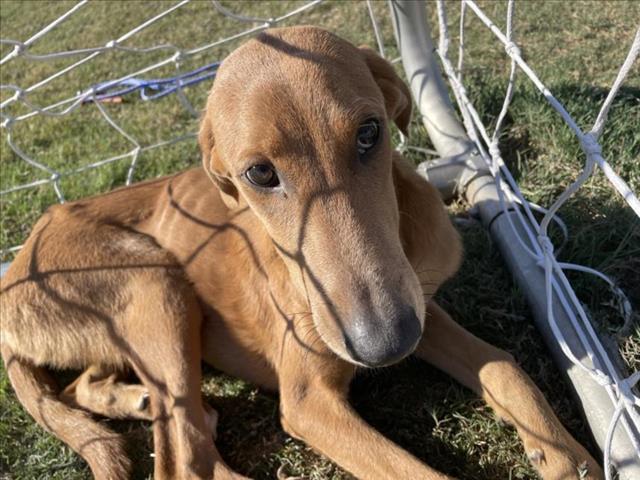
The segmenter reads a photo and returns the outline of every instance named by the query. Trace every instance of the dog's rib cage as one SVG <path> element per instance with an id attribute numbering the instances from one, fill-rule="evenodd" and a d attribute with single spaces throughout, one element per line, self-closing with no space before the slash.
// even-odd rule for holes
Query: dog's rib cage
<path id="1" fill-rule="evenodd" d="M 640 400 L 631 389 L 640 379 L 640 371 L 624 379 L 613 364 L 564 274 L 564 270 L 572 269 L 595 274 L 609 284 L 621 299 L 621 313 L 628 323 L 634 314 L 623 293 L 603 274 L 587 267 L 557 261 L 553 245 L 547 234 L 550 221 L 557 221 L 566 233 L 566 228 L 556 216 L 558 209 L 593 175 L 597 164 L 633 211 L 640 217 L 640 203 L 637 197 L 603 157 L 598 141 L 614 97 L 640 52 L 640 29 L 591 130 L 584 132 L 523 59 L 514 38 L 513 24 L 514 2 L 509 0 L 505 35 L 473 0 L 461 0 L 460 37 L 457 66 L 453 65 L 448 55 L 450 42 L 444 1 L 438 0 L 439 45 L 437 51 L 460 111 L 466 131 L 498 186 L 503 210 L 507 212 L 507 203 L 520 205 L 512 228 L 521 244 L 544 272 L 547 303 L 547 319 L 564 354 L 579 368 L 588 372 L 592 379 L 604 388 L 614 408 L 603 449 L 606 475 L 611 478 L 611 451 L 614 434 L 620 428 L 625 430 L 640 459 Z M 194 141 L 196 132 L 145 145 L 116 122 L 99 100 L 95 87 L 85 87 L 75 94 L 49 104 L 38 104 L 30 98 L 39 90 L 107 52 L 119 51 L 133 54 L 167 52 L 164 58 L 106 83 L 106 87 L 172 65 L 180 72 L 185 59 L 199 58 L 216 47 L 280 24 L 316 7 L 323 0 L 313 0 L 279 16 L 268 18 L 248 17 L 232 11 L 215 0 L 210 3 L 211 15 L 221 15 L 247 27 L 228 37 L 188 49 L 168 43 L 142 48 L 126 46 L 126 41 L 188 5 L 191 0 L 182 0 L 148 19 L 119 37 L 100 46 L 39 54 L 31 52 L 40 39 L 58 28 L 78 11 L 87 7 L 89 0 L 82 0 L 25 41 L 2 39 L 0 43 L 12 49 L 0 61 L 2 68 L 9 68 L 18 58 L 39 62 L 72 59 L 71 63 L 28 87 L 8 84 L 0 85 L 4 100 L 0 104 L 1 127 L 5 130 L 8 145 L 20 159 L 42 175 L 1 188 L 0 201 L 14 193 L 50 185 L 58 202 L 66 201 L 61 179 L 102 168 L 115 162 L 129 161 L 125 184 L 133 182 L 139 157 L 143 153 L 185 141 Z M 502 158 L 498 143 L 501 128 L 514 94 L 516 72 L 522 72 L 538 89 L 574 133 L 586 157 L 585 167 L 576 179 L 547 210 L 526 200 Z M 66 170 L 55 168 L 26 153 L 16 143 L 14 127 L 38 116 L 63 117 L 86 104 L 94 105 L 111 128 L 124 138 L 131 148 L 126 152 Z M 463 81 L 465 16 L 469 10 L 496 36 L 510 59 L 510 73 L 504 101 L 493 132 L 489 133 L 469 99 Z M 570 318 L 578 340 L 588 354 L 589 365 L 576 357 L 556 320 L 551 300 L 557 297 Z M 384 56 L 386 50 L 372 3 L 365 1 L 379 51 Z M 198 114 L 178 81 L 176 93 L 184 109 L 195 118 Z M 20 249 L 19 245 L 0 245 L 3 258 Z M 403 138 L 399 148 L 434 153 L 419 146 L 408 145 Z M 537 221 L 533 211 L 544 213 L 542 221 Z"/>

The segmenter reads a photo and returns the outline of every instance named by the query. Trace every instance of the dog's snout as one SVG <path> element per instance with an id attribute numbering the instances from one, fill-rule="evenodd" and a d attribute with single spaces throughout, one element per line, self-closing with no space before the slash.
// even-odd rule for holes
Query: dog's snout
<path id="1" fill-rule="evenodd" d="M 359 313 L 345 329 L 344 334 L 345 346 L 349 354 L 355 361 L 370 367 L 378 367 L 396 363 L 411 353 L 416 346 L 422 334 L 421 324 L 413 308 L 408 305 L 404 305 L 394 310 L 394 313 L 386 318 L 379 318 L 369 312 Z"/>

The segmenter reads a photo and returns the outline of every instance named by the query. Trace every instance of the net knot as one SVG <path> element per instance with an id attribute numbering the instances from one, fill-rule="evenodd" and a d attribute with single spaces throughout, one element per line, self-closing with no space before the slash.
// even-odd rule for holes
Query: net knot
<path id="1" fill-rule="evenodd" d="M 14 58 L 20 55 L 25 51 L 26 51 L 27 47 L 24 43 L 20 42 L 17 42 L 14 46 L 14 48 L 11 54 Z"/>
<path id="2" fill-rule="evenodd" d="M 14 95 L 12 96 L 11 101 L 14 102 L 22 99 L 23 98 L 25 93 L 23 89 L 21 88 L 17 88 L 15 91 Z"/>
<path id="3" fill-rule="evenodd" d="M 27 48 L 25 44 L 19 41 L 11 40 L 3 40 L 2 43 L 8 43 L 14 46 L 13 48 L 5 58 L 3 58 L 4 61 L 15 58 L 22 54 Z"/>
<path id="4" fill-rule="evenodd" d="M 97 94 L 96 88 L 94 87 L 90 87 L 85 91 L 81 93 L 79 93 L 84 99 L 88 98 L 93 97 Z"/>
<path id="5" fill-rule="evenodd" d="M 105 44 L 105 48 L 111 49 L 115 48 L 118 44 L 119 43 L 115 40 L 111 40 Z"/>
<path id="6" fill-rule="evenodd" d="M 551 257 L 555 256 L 554 255 L 554 248 L 553 244 L 550 239 L 547 235 L 542 234 L 538 236 L 538 241 L 542 249 L 542 254 L 544 259 L 544 256 L 548 255 Z"/>
<path id="7" fill-rule="evenodd" d="M 608 375 L 603 372 L 599 370 L 594 370 L 593 373 L 593 377 L 596 382 L 601 386 L 604 387 L 608 386 L 613 385 L 613 381 L 612 380 Z"/>
<path id="8" fill-rule="evenodd" d="M 496 159 L 500 157 L 501 153 L 498 145 L 498 141 L 494 139 L 489 145 L 489 151 L 491 158 L 495 160 Z"/>
<path id="9" fill-rule="evenodd" d="M 590 132 L 585 134 L 580 137 L 580 143 L 582 148 L 588 156 L 601 155 L 601 147 L 597 141 L 593 133 Z"/>
<path id="10" fill-rule="evenodd" d="M 14 122 L 14 118 L 12 117 L 6 117 L 2 123 L 0 125 L 1 128 L 8 129 L 11 127 Z"/>
<path id="11" fill-rule="evenodd" d="M 519 47 L 513 42 L 509 42 L 505 44 L 505 50 L 508 55 L 512 57 L 515 56 L 521 56 L 521 51 Z"/>

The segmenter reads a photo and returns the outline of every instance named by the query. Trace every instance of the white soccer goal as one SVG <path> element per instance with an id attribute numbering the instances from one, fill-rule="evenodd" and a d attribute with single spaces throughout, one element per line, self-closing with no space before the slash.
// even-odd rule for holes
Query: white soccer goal
<path id="1" fill-rule="evenodd" d="M 383 57 L 396 47 L 401 56 L 391 60 L 395 63 L 402 59 L 420 114 L 439 158 L 419 165 L 418 170 L 440 188 L 444 195 L 458 194 L 477 209 L 518 284 L 528 298 L 538 326 L 561 369 L 565 370 L 576 391 L 596 439 L 602 449 L 607 479 L 612 478 L 614 467 L 622 479 L 640 478 L 640 399 L 634 391 L 640 372 L 628 376 L 615 365 L 566 277 L 565 270 L 576 270 L 597 275 L 620 296 L 621 314 L 627 322 L 633 315 L 629 301 L 608 277 L 588 267 L 558 261 L 547 230 L 553 221 L 567 234 L 567 230 L 556 212 L 597 171 L 602 171 L 610 183 L 612 192 L 617 192 L 640 218 L 640 201 L 603 156 L 598 142 L 614 99 L 640 52 L 640 27 L 629 43 L 629 52 L 601 108 L 593 127 L 584 131 L 523 58 L 515 36 L 513 0 L 507 0 L 506 31 L 502 32 L 483 10 L 472 0 L 461 0 L 459 39 L 456 65 L 449 59 L 450 41 L 446 13 L 451 4 L 440 0 L 431 6 L 438 9 L 439 43 L 434 49 L 423 2 L 389 0 L 389 6 L 398 45 L 385 45 L 379 26 L 380 5 L 366 0 L 372 34 Z M 24 168 L 0 185 L 0 201 L 7 209 L 16 195 L 33 195 L 27 198 L 45 204 L 66 199 L 65 181 L 95 172 L 111 172 L 110 166 L 126 164 L 123 184 L 135 181 L 141 158 L 183 143 L 194 146 L 198 104 L 188 92 L 189 86 L 213 78 L 222 58 L 210 59 L 206 54 L 267 28 L 296 20 L 300 15 L 322 7 L 322 0 L 315 0 L 265 18 L 248 17 L 231 10 L 218 1 L 196 2 L 200 13 L 235 23 L 238 27 L 231 35 L 186 48 L 171 42 L 154 43 L 154 37 L 146 35 L 147 47 L 131 46 L 131 40 L 146 34 L 149 29 L 185 12 L 191 0 L 182 0 L 143 20 L 136 27 L 102 45 L 39 52 L 39 41 L 60 31 L 75 14 L 88 6 L 88 0 L 81 0 L 26 40 L 1 39 L 4 55 L 0 61 L 2 69 L 21 69 L 44 65 L 42 78 L 30 85 L 0 84 L 0 119 L 9 146 L 24 163 Z M 584 168 L 550 206 L 543 208 L 526 199 L 504 161 L 497 141 L 514 94 L 515 75 L 521 75 L 541 92 L 540 101 L 549 103 L 573 133 L 586 158 Z M 48 161 L 19 142 L 20 131 L 40 119 L 60 121 L 71 115 L 86 115 L 87 109 L 92 109 L 91 121 L 101 122 L 120 138 L 113 155 L 84 162 Z M 464 47 L 465 19 L 473 14 L 496 38 L 487 49 L 504 48 L 511 68 L 501 111 L 492 131 L 484 125 L 464 86 Z M 144 134 L 106 106 L 110 102 L 117 102 L 138 91 L 144 101 L 175 94 L 191 131 L 159 138 Z M 120 76 L 95 78 L 90 84 L 73 84 L 73 74 L 107 55 L 118 54 L 154 59 Z M 12 254 L 21 248 L 12 237 L 0 244 L 1 261 L 10 261 Z M 451 108 L 441 70 L 445 75 L 458 107 L 458 114 Z M 398 149 L 424 151 L 424 145 L 411 145 L 403 138 Z M 27 216 L 15 221 L 26 225 L 35 218 Z M 107 180 L 101 190 L 115 186 Z"/>

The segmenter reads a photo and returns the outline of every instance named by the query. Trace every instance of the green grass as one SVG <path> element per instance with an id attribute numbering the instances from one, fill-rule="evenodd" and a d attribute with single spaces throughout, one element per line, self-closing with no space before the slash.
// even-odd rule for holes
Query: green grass
<path id="1" fill-rule="evenodd" d="M 414 359 L 395 367 L 362 375 L 353 383 L 352 401 L 363 417 L 383 433 L 436 468 L 464 479 L 535 478 L 513 429 L 501 423 L 472 394 L 436 370 Z M 526 59 L 583 128 L 590 127 L 624 57 L 640 15 L 638 3 L 622 2 L 518 2 L 516 28 Z M 460 227 L 467 255 L 459 275 L 442 289 L 438 300 L 466 327 L 480 337 L 511 352 L 534 379 L 572 433 L 596 453 L 578 409 L 532 323 L 531 314 L 483 229 L 473 222 Z M 218 446 L 233 468 L 257 478 L 272 478 L 281 466 L 286 474 L 318 479 L 350 478 L 329 462 L 281 431 L 277 398 L 241 381 L 207 369 L 202 388 L 210 403 L 221 413 Z M 545 206 L 575 178 L 584 160 L 575 138 L 527 80 L 520 78 L 501 142 L 503 152 L 526 196 Z M 599 172 L 560 211 L 570 230 L 570 240 L 560 259 L 595 267 L 618 281 L 637 310 L 640 306 L 640 224 Z M 41 162 L 64 171 L 131 150 L 132 145 L 106 123 L 94 105 L 86 105 L 61 118 L 36 117 L 13 126 L 13 139 L 22 150 Z M 73 452 L 38 427 L 19 405 L 0 366 L 0 479 L 77 479 L 91 477 L 86 466 Z M 37 42 L 32 51 L 38 53 L 102 45 L 171 5 L 165 2 L 94 2 Z M 466 83 L 484 121 L 491 124 L 500 109 L 508 71 L 503 51 L 475 17 L 468 20 Z M 614 104 L 602 138 L 603 154 L 637 193 L 640 188 L 640 82 L 636 69 Z M 104 105 L 110 116 L 143 146 L 196 130 L 198 121 L 185 112 L 175 95 L 147 104 L 133 95 L 122 105 Z M 184 48 L 195 47 L 243 28 L 212 13 L 210 2 L 194 2 L 125 43 L 128 47 L 172 43 Z M 47 105 L 96 83 L 127 73 L 164 57 L 163 53 L 139 54 L 109 52 L 28 97 L 34 104 Z M 50 185 L 0 197 L 0 249 L 22 243 L 40 213 L 56 199 Z M 364 2 L 328 2 L 288 23 L 320 24 L 358 44 L 375 45 Z M 24 3 L 4 0 L 0 3 L 1 38 L 25 39 L 70 7 L 71 2 Z M 615 334 L 621 326 L 610 291 L 598 280 L 582 274 L 570 275 L 578 293 L 604 334 Z M 135 180 L 173 172 L 200 162 L 195 141 L 187 141 L 141 154 Z M 75 199 L 123 184 L 129 163 L 126 159 L 89 173 L 65 178 L 61 183 L 67 199 Z M 128 435 L 138 478 L 146 478 L 152 473 L 150 428 L 137 422 L 107 422 Z M 39 62 L 18 59 L 2 67 L 1 82 L 27 86 L 69 64 L 70 60 Z M 0 189 L 46 176 L 24 163 L 10 148 L 4 133 L 0 142 Z M 636 322 L 628 336 L 617 339 L 624 362 L 633 371 L 640 369 L 640 328 Z M 298 2 L 242 3 L 230 5 L 234 10 L 256 16 L 271 16 L 288 11 Z M 186 61 L 185 69 L 223 58 L 239 41 Z M 375 3 L 391 58 L 395 55 L 386 4 Z M 187 97 L 198 108 L 205 104 L 208 82 L 186 90 Z M 502 2 L 485 3 L 486 10 L 503 28 L 506 8 Z M 429 141 L 417 123 L 412 129 L 412 143 L 427 146 Z M 457 37 L 457 6 L 449 5 L 452 37 Z M 6 113 L 14 115 L 28 111 L 23 105 L 14 105 Z M 147 76 L 167 76 L 176 70 L 170 66 Z M 451 211 L 460 214 L 466 207 L 456 203 Z M 1 101 L 12 93 L 2 90 Z M 0 55 L 11 49 L 3 44 Z"/>

